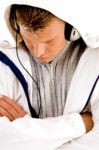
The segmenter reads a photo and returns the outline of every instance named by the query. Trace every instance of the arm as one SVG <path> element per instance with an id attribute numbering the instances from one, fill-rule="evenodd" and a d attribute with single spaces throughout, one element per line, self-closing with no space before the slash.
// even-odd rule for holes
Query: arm
<path id="1" fill-rule="evenodd" d="M 25 105 L 26 99 L 26 97 L 22 87 L 20 83 L 14 74 L 9 67 L 8 67 L 0 61 L 0 96 L 1 94 L 0 99 L 0 116 L 4 116 L 8 117 L 11 121 L 17 118 L 22 117 L 26 114 L 26 113 L 27 112 L 29 112 L 28 107 L 25 107 L 28 105 Z M 20 69 L 20 66 L 17 61 L 16 58 L 16 56 L 13 49 L 5 50 L 6 49 L 2 50 L 5 54 L 8 50 L 9 51 L 8 54 L 10 55 L 8 55 L 11 60 L 14 60 L 19 67 Z M 2 95 L 6 95 L 7 96 L 2 96 Z M 26 75 L 27 81 L 28 79 Z M 23 110 L 22 108 L 22 107 L 25 109 Z M 20 104 L 21 106 L 17 105 Z M 16 100 L 17 102 L 17 103 L 15 102 Z M 25 110 L 27 111 L 26 112 L 25 111 L 24 110 Z"/>
<path id="2" fill-rule="evenodd" d="M 7 117 L 12 121 L 18 118 L 23 117 L 27 114 L 26 113 L 22 108 L 22 107 L 18 105 L 15 101 L 11 99 L 6 96 L 2 96 L 1 94 L 0 99 L 0 114 L 1 116 L 5 116 Z M 89 132 L 93 127 L 92 115 L 89 113 L 85 113 L 81 114 L 81 116 L 83 120 L 85 126 L 86 132 Z"/>
<path id="3" fill-rule="evenodd" d="M 98 150 L 99 148 L 99 143 L 98 145 L 99 139 L 99 133 L 98 135 L 99 131 L 99 94 L 97 94 L 98 96 L 96 97 L 96 94 L 94 98 L 93 96 L 93 101 L 91 98 L 91 108 L 92 116 L 89 116 L 92 118 L 94 125 L 93 129 L 91 131 L 80 138 L 72 140 L 72 142 L 67 143 L 60 147 L 59 146 L 59 150 L 62 149 L 67 149 L 80 150 L 84 149 L 82 150 Z M 82 114 L 84 122 L 86 122 L 85 124 L 87 125 L 88 123 L 88 126 L 90 121 L 89 118 L 87 118 L 86 114 Z M 97 89 L 97 93 L 99 91 L 98 88 L 99 90 L 99 86 Z M 91 126 L 92 128 L 92 124 L 90 124 Z M 89 129 L 90 131 L 90 127 L 89 125 Z"/>
<path id="4" fill-rule="evenodd" d="M 6 96 L 4 96 L 0 95 L 0 114 L 1 116 L 5 116 L 7 117 L 12 121 L 18 118 L 24 117 L 26 114 L 26 113 L 22 108 L 22 107 L 18 105 L 15 101 L 11 99 Z M 92 115 L 89 113 L 84 113 L 82 114 L 81 115 L 81 116 L 85 126 L 86 132 L 89 132 L 93 127 Z"/>
<path id="5" fill-rule="evenodd" d="M 13 130 L 18 132 L 22 135 L 26 135 L 29 138 L 33 140 L 31 140 L 33 147 L 34 145 L 33 141 L 37 138 L 37 139 L 39 145 L 39 142 L 45 143 L 46 138 L 49 144 L 50 141 L 50 145 L 54 146 L 55 149 L 64 143 L 72 140 L 73 139 L 80 137 L 91 129 L 91 125 L 89 128 L 89 121 L 92 125 L 92 119 L 90 114 L 84 114 L 80 115 L 76 113 L 72 114 L 67 114 L 62 116 L 56 117 L 52 117 L 44 119 L 38 119 L 32 118 L 28 115 L 25 115 L 26 113 L 15 101 L 5 96 L 1 96 L 0 99 L 1 103 L 0 104 L 4 109 L 4 110 L 0 112 L 0 114 L 1 114 L 8 117 L 11 120 L 13 120 L 10 125 L 13 126 Z M 85 131 L 85 128 L 86 126 L 87 131 Z M 84 128 L 84 123 L 85 125 L 85 127 Z M 88 129 L 87 127 L 88 125 Z M 4 111 L 5 110 L 7 111 Z M 18 118 L 20 119 L 17 119 Z"/>

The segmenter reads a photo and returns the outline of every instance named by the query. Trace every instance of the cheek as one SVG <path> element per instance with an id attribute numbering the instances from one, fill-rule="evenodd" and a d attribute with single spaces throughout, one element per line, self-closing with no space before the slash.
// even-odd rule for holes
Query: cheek
<path id="1" fill-rule="evenodd" d="M 56 41 L 52 43 L 47 45 L 47 49 L 48 49 L 50 53 L 56 53 L 64 48 L 64 47 L 66 43 L 66 41 L 64 39 L 63 41 L 59 40 L 60 41 Z"/>
<path id="2" fill-rule="evenodd" d="M 33 43 L 35 42 L 32 41 L 24 40 L 26 46 L 31 52 L 34 48 L 34 44 Z"/>
<path id="3" fill-rule="evenodd" d="M 62 40 L 58 41 L 58 42 L 54 44 L 54 43 L 48 46 L 47 51 L 48 49 L 47 53 L 48 52 L 47 54 L 50 56 L 55 57 L 62 51 L 66 44 L 66 40 L 60 41 Z"/>

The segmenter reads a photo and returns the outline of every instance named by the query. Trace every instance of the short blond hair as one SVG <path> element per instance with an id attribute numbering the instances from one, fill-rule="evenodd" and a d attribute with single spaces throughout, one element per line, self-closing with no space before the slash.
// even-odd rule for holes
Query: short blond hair
<path id="1" fill-rule="evenodd" d="M 55 17 L 53 14 L 43 9 L 30 6 L 26 5 L 12 5 L 10 16 L 10 20 L 12 24 L 12 27 L 14 23 L 13 20 L 14 18 L 12 17 L 16 15 L 17 22 L 18 22 L 26 27 L 28 27 L 34 31 L 37 31 L 39 29 L 44 29 L 49 23 L 52 19 L 54 17 Z"/>

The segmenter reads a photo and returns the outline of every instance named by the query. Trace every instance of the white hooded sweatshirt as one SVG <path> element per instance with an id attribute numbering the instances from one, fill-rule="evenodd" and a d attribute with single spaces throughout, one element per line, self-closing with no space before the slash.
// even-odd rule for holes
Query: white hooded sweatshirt
<path id="1" fill-rule="evenodd" d="M 58 0 L 49 1 L 45 0 L 19 0 L 15 1 L 9 1 L 9 5 L 12 4 L 24 4 L 39 7 L 47 10 L 51 12 L 55 15 L 67 22 L 73 25 L 79 32 L 85 42 L 87 46 L 92 47 L 85 51 L 80 60 L 78 64 L 77 69 L 75 60 L 77 49 L 70 63 L 75 65 L 70 70 L 69 76 L 70 74 L 71 76 L 68 80 L 68 84 L 67 89 L 68 95 L 64 92 L 65 86 L 64 81 L 67 81 L 64 76 L 65 72 L 63 74 L 62 85 L 63 83 L 62 89 L 63 87 L 62 93 L 58 93 L 60 92 L 61 87 L 57 88 L 57 95 L 58 99 L 61 94 L 62 94 L 62 100 L 64 101 L 59 102 L 59 100 L 53 101 L 54 107 L 51 107 L 52 103 L 53 102 L 49 102 L 48 104 L 42 104 L 44 112 L 42 112 L 41 118 L 49 117 L 45 119 L 34 119 L 26 115 L 23 119 L 18 119 L 9 124 L 13 127 L 26 135 L 34 137 L 39 137 L 45 139 L 51 140 L 55 144 L 50 144 L 49 149 L 54 149 L 58 146 L 64 143 L 81 136 L 85 133 L 85 129 L 83 121 L 79 114 L 84 107 L 89 97 L 92 115 L 93 115 L 93 119 L 96 126 L 98 125 L 98 102 L 99 96 L 98 79 L 97 79 L 98 75 L 99 70 L 97 66 L 99 66 L 98 55 L 99 51 L 98 48 L 94 49 L 91 48 L 99 46 L 99 41 L 92 37 L 92 33 L 90 29 L 86 27 L 80 26 L 82 22 L 78 21 L 80 18 L 76 12 L 77 11 L 70 11 L 69 9 L 70 7 L 74 10 L 74 2 L 70 0 L 66 8 L 66 0 L 63 0 L 63 3 Z M 13 73 L 9 68 L 9 67 L 4 64 L 0 61 L 0 93 L 6 95 L 15 100 L 30 114 L 25 94 L 21 84 Z M 24 77 L 28 83 L 30 100 L 33 107 L 36 111 L 38 110 L 37 101 L 32 101 L 35 96 L 33 93 L 37 95 L 36 91 L 34 91 L 35 84 L 32 82 L 30 77 L 20 64 L 17 58 L 15 48 L 9 46 L 6 48 L 0 48 L 1 51 L 5 54 L 12 60 L 22 73 Z M 55 70 L 55 64 L 59 62 L 63 62 L 63 57 L 70 44 L 69 42 L 67 47 L 66 46 L 61 54 L 54 60 L 50 66 L 47 64 L 42 64 L 42 74 L 46 75 L 45 81 L 41 81 L 46 85 L 43 86 L 49 87 L 49 77 L 48 75 L 50 71 L 50 74 L 52 78 L 51 84 L 54 88 L 53 82 L 54 80 L 53 73 Z M 39 71 L 35 70 L 41 79 L 42 76 L 39 73 L 40 69 L 40 65 L 37 60 L 33 61 L 30 55 L 22 47 L 19 51 L 19 55 L 22 63 L 23 63 L 25 68 L 27 68 L 30 74 L 34 74 L 33 69 L 38 67 Z M 8 7 L 5 14 L 6 21 L 10 31 L 15 38 L 15 33 L 10 24 L 9 15 L 10 7 Z M 48 88 L 41 90 L 41 95 L 44 99 L 44 91 L 45 90 L 46 96 L 45 100 L 46 103 L 46 99 L 50 97 L 48 94 Z M 91 92 L 96 79 L 97 83 L 91 95 Z M 44 69 L 48 66 L 49 72 L 48 72 Z M 46 111 L 50 108 L 55 110 Z M 70 16 L 74 15 L 75 19 Z M 97 37 L 97 36 L 94 32 L 94 36 Z M 54 93 L 56 91 L 50 91 Z M 64 65 L 66 63 L 64 60 Z M 11 147 L 8 148 L 11 150 Z M 54 100 L 54 96 L 52 99 Z M 44 103 L 43 99 L 42 102 Z M 58 79 L 55 80 L 58 81 Z"/>

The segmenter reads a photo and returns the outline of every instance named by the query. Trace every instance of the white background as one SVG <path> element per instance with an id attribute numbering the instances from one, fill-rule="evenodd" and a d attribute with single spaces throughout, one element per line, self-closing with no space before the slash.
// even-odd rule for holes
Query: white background
<path id="1" fill-rule="evenodd" d="M 8 5 L 9 0 L 4 0 L 0 1 L 0 41 L 5 40 L 12 42 L 13 42 L 13 39 L 8 30 L 4 19 L 4 11 L 6 7 L 6 5 Z"/>

